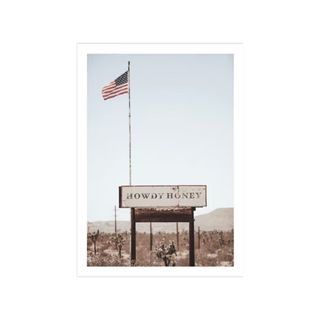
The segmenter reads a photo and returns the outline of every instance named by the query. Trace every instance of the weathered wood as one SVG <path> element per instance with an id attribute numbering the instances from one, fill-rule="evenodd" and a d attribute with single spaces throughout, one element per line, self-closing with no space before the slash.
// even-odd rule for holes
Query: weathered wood
<path id="1" fill-rule="evenodd" d="M 136 226 L 135 213 L 135 209 L 133 208 L 131 208 L 131 265 L 135 265 L 136 259 Z"/>
<path id="2" fill-rule="evenodd" d="M 153 247 L 153 239 L 152 226 L 152 222 L 150 222 L 150 251 L 152 251 Z"/>
<path id="3" fill-rule="evenodd" d="M 116 210 L 116 206 L 114 206 L 114 212 L 115 212 L 114 216 L 115 220 L 114 219 L 115 223 L 114 221 L 115 231 L 115 235 L 117 238 L 117 221 Z"/>
<path id="4" fill-rule="evenodd" d="M 136 222 L 189 222 L 193 219 L 192 216 L 192 212 L 191 208 L 179 208 L 170 210 L 166 209 L 154 208 L 150 208 L 146 209 L 144 208 L 142 209 L 135 209 L 135 214 Z"/>
<path id="5" fill-rule="evenodd" d="M 120 186 L 119 193 L 119 208 L 145 208 L 154 207 L 152 208 L 161 207 L 173 208 L 182 207 L 203 207 L 207 206 L 207 185 L 133 185 L 128 186 Z"/>
<path id="6" fill-rule="evenodd" d="M 179 231 L 178 222 L 176 222 L 176 229 L 177 243 L 177 250 L 180 251 L 179 240 Z"/>
<path id="7" fill-rule="evenodd" d="M 178 222 L 189 222 L 189 266 L 195 266 L 195 255 L 194 226 L 194 212 L 195 208 L 188 208 L 173 208 L 169 209 L 165 208 L 131 208 L 131 265 L 134 266 L 136 261 L 136 223 L 141 222 L 150 222 L 150 250 L 152 250 L 152 245 L 153 240 L 152 235 L 152 222 L 177 222 L 177 244 L 179 248 L 179 239 Z"/>
<path id="8" fill-rule="evenodd" d="M 142 215 L 136 214 L 136 222 L 181 222 L 189 222 L 192 220 L 192 216 L 188 214 L 189 215 L 173 215 L 169 216 L 161 215 Z"/>
<path id="9" fill-rule="evenodd" d="M 194 208 L 192 211 L 192 221 L 189 222 L 189 266 L 195 266 L 195 254 L 194 233 Z"/>
<path id="10" fill-rule="evenodd" d="M 135 210 L 136 214 L 147 213 L 152 213 L 156 214 L 157 213 L 170 214 L 177 213 L 177 214 L 181 213 L 188 214 L 192 214 L 193 210 L 193 208 L 189 207 L 180 207 L 178 208 L 135 208 Z"/>

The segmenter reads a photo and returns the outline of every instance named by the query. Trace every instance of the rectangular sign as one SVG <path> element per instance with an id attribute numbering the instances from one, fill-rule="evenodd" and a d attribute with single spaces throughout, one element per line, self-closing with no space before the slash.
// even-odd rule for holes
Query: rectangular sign
<path id="1" fill-rule="evenodd" d="M 119 186 L 119 208 L 139 208 L 172 207 L 205 207 L 207 204 L 207 191 L 206 185 L 173 185 L 161 186 L 157 185 L 141 186 Z"/>

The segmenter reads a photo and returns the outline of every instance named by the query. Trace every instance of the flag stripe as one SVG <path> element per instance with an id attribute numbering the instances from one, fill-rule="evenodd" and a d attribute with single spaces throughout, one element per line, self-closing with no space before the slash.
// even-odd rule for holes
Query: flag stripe
<path id="1" fill-rule="evenodd" d="M 127 91 L 123 92 L 121 92 L 119 93 L 106 96 L 103 97 L 105 101 L 106 100 L 112 98 L 116 96 L 121 95 L 129 92 Z"/>
<path id="2" fill-rule="evenodd" d="M 112 90 L 110 90 L 102 91 L 102 94 L 111 94 L 116 93 L 120 91 L 124 90 L 128 91 L 128 86 L 126 85 L 122 85 L 124 86 L 120 86 L 118 89 L 118 87 Z"/>
<path id="3" fill-rule="evenodd" d="M 105 88 L 101 91 L 106 92 L 114 90 L 115 86 L 113 87 Z"/>
<path id="4" fill-rule="evenodd" d="M 116 91 L 123 88 L 124 87 L 128 87 L 127 84 L 122 84 L 124 85 L 117 86 L 113 88 L 105 89 L 102 90 L 103 93 L 112 92 L 112 91 Z"/>
<path id="5" fill-rule="evenodd" d="M 106 100 L 129 92 L 128 83 L 128 71 L 127 71 L 110 83 L 102 88 L 102 96 L 104 100 Z"/>
<path id="6" fill-rule="evenodd" d="M 122 90 L 124 91 L 115 92 L 117 93 L 108 94 L 104 94 L 103 97 L 104 98 L 114 97 L 121 94 L 128 93 L 128 91 L 126 90 Z"/>
<path id="7" fill-rule="evenodd" d="M 113 89 L 104 90 L 103 93 L 115 92 L 124 89 L 122 88 L 126 88 L 127 90 L 128 86 L 127 84 L 123 84 L 125 85 L 118 86 Z"/>
<path id="8" fill-rule="evenodd" d="M 128 93 L 128 92 L 127 90 L 123 90 L 115 93 L 109 94 L 104 94 L 103 97 L 105 98 L 114 97 L 121 94 Z"/>
<path id="9" fill-rule="evenodd" d="M 103 86 L 103 90 L 111 89 L 115 87 L 117 85 L 114 83 L 109 85 L 108 85 L 104 87 Z"/>

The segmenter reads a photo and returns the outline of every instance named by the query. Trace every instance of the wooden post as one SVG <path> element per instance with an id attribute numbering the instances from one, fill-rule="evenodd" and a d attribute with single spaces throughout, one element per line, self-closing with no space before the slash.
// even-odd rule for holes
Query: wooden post
<path id="1" fill-rule="evenodd" d="M 194 239 L 194 208 L 192 208 L 192 219 L 189 223 L 189 266 L 195 266 L 195 255 L 194 248 L 195 250 Z"/>
<path id="2" fill-rule="evenodd" d="M 134 266 L 136 261 L 136 230 L 135 213 L 135 209 L 133 208 L 131 208 L 131 266 Z"/>
<path id="3" fill-rule="evenodd" d="M 96 239 L 93 240 L 94 246 L 94 253 L 96 256 Z"/>
<path id="4" fill-rule="evenodd" d="M 179 242 L 179 233 L 178 222 L 176 222 L 176 229 L 177 243 L 177 250 L 180 251 Z"/>
<path id="5" fill-rule="evenodd" d="M 116 210 L 116 206 L 114 206 L 115 218 L 115 224 L 114 222 L 115 228 L 115 235 L 117 238 L 117 223 Z"/>
<path id="6" fill-rule="evenodd" d="M 91 236 L 92 242 L 93 240 L 94 249 L 94 253 L 96 256 L 96 242 L 99 235 L 99 230 L 98 228 L 97 232 L 93 232 L 93 234 Z"/>
<path id="7" fill-rule="evenodd" d="M 200 226 L 198 226 L 198 250 L 200 250 L 200 243 L 201 239 L 200 232 Z"/>
<path id="8" fill-rule="evenodd" d="M 153 239 L 152 226 L 152 222 L 150 222 L 150 251 L 152 251 L 153 247 Z"/>

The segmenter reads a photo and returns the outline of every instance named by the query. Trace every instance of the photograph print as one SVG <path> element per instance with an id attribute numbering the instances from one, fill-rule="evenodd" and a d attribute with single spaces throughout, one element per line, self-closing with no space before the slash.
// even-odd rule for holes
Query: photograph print
<path id="1" fill-rule="evenodd" d="M 86 214 L 86 266 L 103 268 L 118 267 L 167 267 L 171 268 L 184 267 L 216 267 L 233 268 L 235 264 L 234 175 L 234 54 L 228 53 L 99 53 L 86 55 Z"/>

